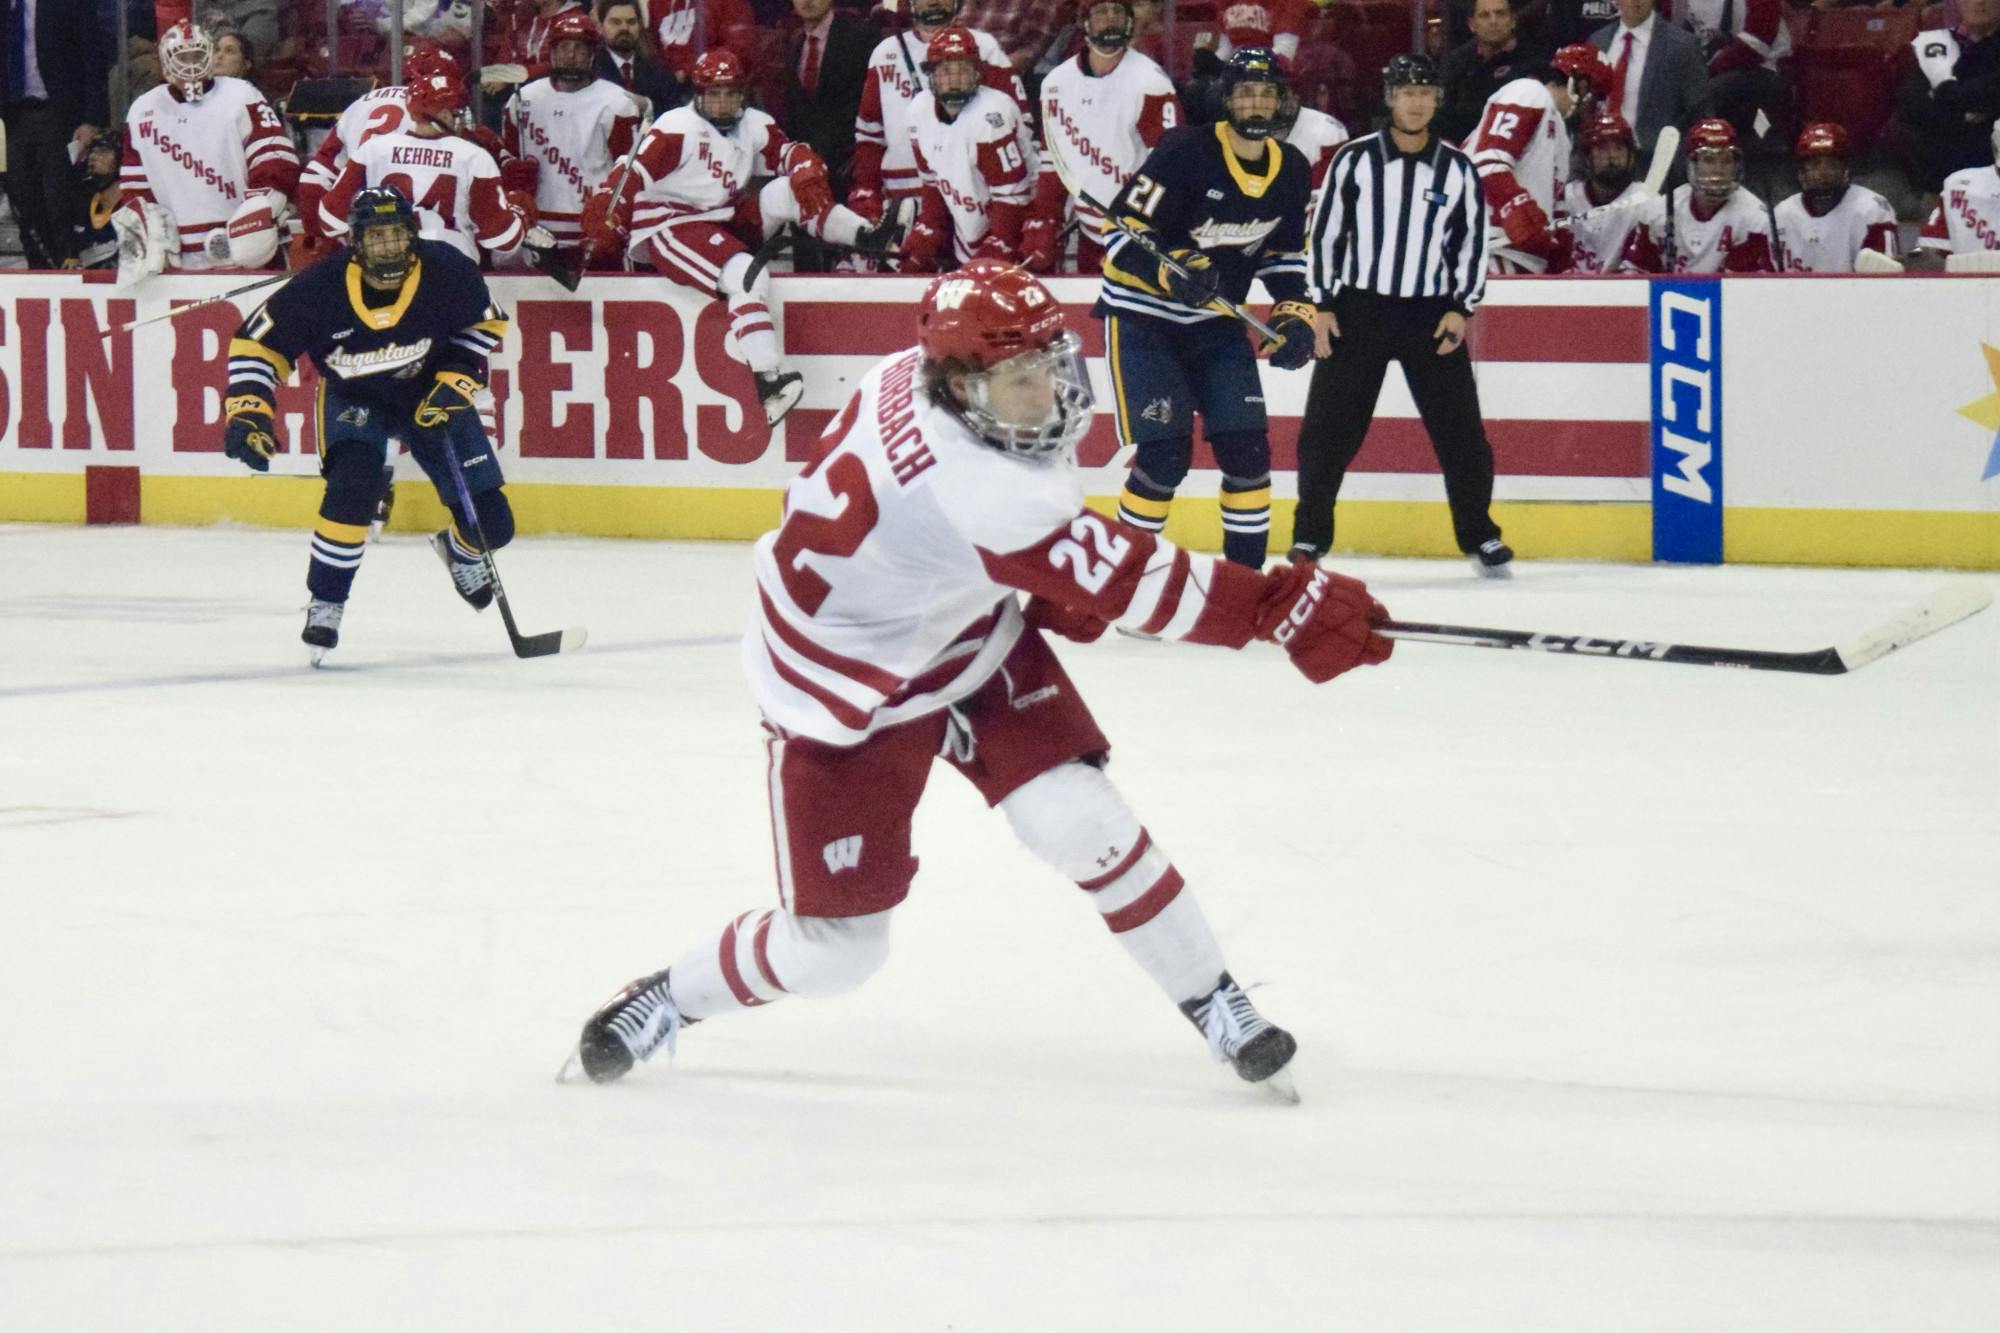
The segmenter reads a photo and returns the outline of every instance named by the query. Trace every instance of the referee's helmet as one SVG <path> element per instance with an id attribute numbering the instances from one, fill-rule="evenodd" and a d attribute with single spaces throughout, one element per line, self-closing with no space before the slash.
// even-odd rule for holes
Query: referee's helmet
<path id="1" fill-rule="evenodd" d="M 1393 93 L 1399 86 L 1424 86 L 1442 88 L 1442 79 L 1437 63 L 1427 55 L 1406 53 L 1396 55 L 1388 61 L 1383 72 L 1385 94 Z"/>

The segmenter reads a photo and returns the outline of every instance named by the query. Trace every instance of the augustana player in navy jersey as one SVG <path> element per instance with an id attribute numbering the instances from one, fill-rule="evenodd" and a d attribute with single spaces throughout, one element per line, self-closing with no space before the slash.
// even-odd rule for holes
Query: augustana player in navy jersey
<path id="1" fill-rule="evenodd" d="M 1111 212 L 1189 270 L 1178 274 L 1128 235 L 1112 234 L 1096 314 L 1104 318 L 1120 440 L 1138 451 L 1120 501 L 1119 518 L 1151 532 L 1164 528 L 1174 494 L 1191 464 L 1195 413 L 1220 467 L 1223 553 L 1234 562 L 1261 568 L 1266 554 L 1270 516 L 1269 450 L 1265 408 L 1254 353 L 1240 323 L 1213 300 L 1219 295 L 1241 305 L 1256 278 L 1275 300 L 1269 324 L 1283 339 L 1260 348 L 1280 368 L 1297 369 L 1314 358 L 1313 307 L 1307 300 L 1304 228 L 1310 197 L 1310 168 L 1302 152 L 1273 136 L 1286 82 L 1270 51 L 1254 47 L 1233 54 L 1224 75 L 1227 121 L 1175 130 L 1160 142 L 1112 204 Z"/>
<path id="2" fill-rule="evenodd" d="M 494 595 L 474 532 L 497 548 L 509 542 L 515 526 L 499 466 L 474 403 L 485 387 L 488 359 L 509 328 L 476 265 L 446 243 L 418 239 L 411 203 L 392 187 L 357 192 L 349 212 L 349 246 L 302 271 L 245 320 L 231 341 L 224 451 L 261 473 L 278 447 L 274 395 L 301 356 L 310 356 L 321 375 L 315 411 L 324 489 L 306 582 L 312 599 L 303 635 L 315 665 L 336 644 L 344 607 L 362 557 L 391 437 L 402 440 L 431 480 L 454 522 L 431 539 L 463 600 L 482 611 Z M 476 513 L 464 514 L 451 469 L 454 457 Z"/>

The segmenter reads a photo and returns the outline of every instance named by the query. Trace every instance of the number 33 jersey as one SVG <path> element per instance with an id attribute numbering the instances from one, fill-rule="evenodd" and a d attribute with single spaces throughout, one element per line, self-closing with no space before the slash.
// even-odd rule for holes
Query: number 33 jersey
<path id="1" fill-rule="evenodd" d="M 1081 478 L 1070 459 L 1034 461 L 993 449 L 922 393 L 920 352 L 913 348 L 874 367 L 821 439 L 822 456 L 787 486 L 783 523 L 754 546 L 758 604 L 744 641 L 745 664 L 754 696 L 769 722 L 789 732 L 836 745 L 855 744 L 878 730 L 936 711 L 970 695 L 991 677 L 1026 628 L 1017 592 L 1036 594 L 1086 616 L 1164 637 L 1240 646 L 1249 633 L 1220 615 L 1203 617 L 1216 563 L 1084 509 Z"/>

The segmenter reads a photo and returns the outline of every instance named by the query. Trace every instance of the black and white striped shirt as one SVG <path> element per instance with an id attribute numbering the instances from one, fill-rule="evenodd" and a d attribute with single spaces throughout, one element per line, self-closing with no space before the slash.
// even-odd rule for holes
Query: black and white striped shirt
<path id="1" fill-rule="evenodd" d="M 1340 148 L 1331 165 L 1308 230 L 1309 281 L 1314 299 L 1324 305 L 1345 288 L 1355 288 L 1386 296 L 1447 298 L 1468 316 L 1483 299 L 1488 258 L 1486 204 L 1474 166 L 1466 154 L 1432 134 L 1429 146 L 1414 156 L 1397 152 L 1386 131 L 1355 138 Z"/>

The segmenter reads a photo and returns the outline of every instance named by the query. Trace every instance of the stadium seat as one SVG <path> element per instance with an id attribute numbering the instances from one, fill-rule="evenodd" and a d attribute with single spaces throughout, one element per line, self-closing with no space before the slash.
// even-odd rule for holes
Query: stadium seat
<path id="1" fill-rule="evenodd" d="M 1896 9 L 1857 7 L 1812 11 L 1794 59 L 1794 78 L 1802 120 L 1828 120 L 1844 125 L 1857 152 L 1872 143 L 1891 117 L 1896 80 L 1909 43 L 1919 30 L 1924 12 L 1914 5 Z"/>

